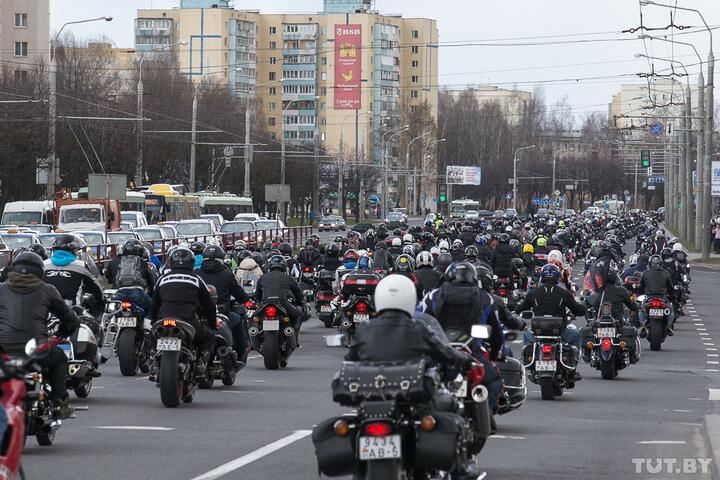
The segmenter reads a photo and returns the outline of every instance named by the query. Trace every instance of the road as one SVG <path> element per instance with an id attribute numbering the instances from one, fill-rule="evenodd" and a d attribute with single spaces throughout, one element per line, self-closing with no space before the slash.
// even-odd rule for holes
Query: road
<path id="1" fill-rule="evenodd" d="M 286 370 L 266 371 L 260 358 L 252 355 L 248 366 L 239 374 L 236 385 L 198 392 L 194 403 L 175 409 L 165 409 L 160 402 L 158 389 L 144 377 L 122 378 L 115 358 L 108 361 L 89 398 L 74 404 L 89 408 L 63 424 L 52 447 L 40 447 L 30 438 L 23 459 L 28 478 L 93 478 L 112 479 L 151 478 L 156 480 L 215 479 L 317 479 L 313 447 L 309 435 L 314 424 L 342 410 L 331 402 L 329 384 L 340 363 L 345 350 L 325 347 L 322 336 L 331 333 L 314 320 L 307 323 L 301 338 L 304 348 L 294 354 Z M 719 303 L 717 293 L 720 271 L 698 269 L 693 273 L 692 302 L 678 322 L 675 336 L 668 339 L 660 352 L 644 351 L 640 363 L 621 371 L 616 381 L 601 380 L 600 373 L 582 365 L 583 381 L 554 402 L 541 401 L 538 387 L 529 383 L 528 401 L 523 408 L 498 419 L 499 429 L 478 458 L 489 479 L 626 478 L 710 478 L 710 474 L 649 474 L 643 459 L 710 458 L 701 427 L 706 414 L 720 411 L 717 401 L 709 401 L 709 388 L 720 388 L 720 328 L 713 318 Z M 520 345 L 512 345 L 517 354 Z"/>

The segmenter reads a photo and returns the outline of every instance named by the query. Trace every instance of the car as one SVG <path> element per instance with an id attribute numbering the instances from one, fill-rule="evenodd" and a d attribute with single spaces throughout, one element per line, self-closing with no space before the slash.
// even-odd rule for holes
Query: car
<path id="1" fill-rule="evenodd" d="M 337 232 L 341 230 L 345 231 L 347 227 L 345 220 L 341 217 L 336 215 L 328 215 L 321 218 L 318 224 L 318 231 L 329 231 L 333 230 Z"/>
<path id="2" fill-rule="evenodd" d="M 398 212 L 402 214 L 405 220 L 406 223 L 408 218 L 407 212 L 407 209 L 405 208 L 396 207 L 391 210 L 393 212 Z"/>
<path id="3" fill-rule="evenodd" d="M 212 221 L 215 225 L 216 229 L 218 229 L 219 230 L 221 226 L 225 221 L 222 215 L 220 214 L 201 214 L 200 217 L 202 219 L 208 219 Z"/>
<path id="4" fill-rule="evenodd" d="M 148 225 L 146 217 L 144 213 L 135 211 L 121 211 L 121 220 L 123 223 L 127 222 L 131 224 L 133 228 L 138 227 L 142 227 Z"/>
<path id="5" fill-rule="evenodd" d="M 284 237 L 287 236 L 288 232 L 286 225 L 280 220 L 271 219 L 269 220 L 261 220 L 254 222 L 257 231 L 267 232 L 269 237 L 277 235 Z"/>
<path id="6" fill-rule="evenodd" d="M 505 210 L 505 214 L 508 218 L 512 218 L 516 217 L 518 213 L 516 209 L 512 208 L 509 208 Z"/>
<path id="7" fill-rule="evenodd" d="M 120 230 L 123 231 L 130 231 L 134 228 L 135 228 L 132 222 L 128 221 L 122 221 L 120 224 Z"/>
<path id="8" fill-rule="evenodd" d="M 479 210 L 478 213 L 479 217 L 483 218 L 487 218 L 492 217 L 493 213 L 491 211 L 487 210 Z"/>
<path id="9" fill-rule="evenodd" d="M 176 238 L 179 236 L 175 227 L 175 224 L 171 224 L 166 222 L 164 223 L 160 223 L 156 225 L 160 228 L 160 229 L 164 231 L 166 238 L 170 239 L 171 238 Z"/>
<path id="10" fill-rule="evenodd" d="M 404 215 L 400 212 L 391 211 L 387 215 L 385 219 L 385 223 L 395 223 L 404 224 L 406 223 L 406 219 Z"/>
<path id="11" fill-rule="evenodd" d="M 465 219 L 468 220 L 475 220 L 479 219 L 479 212 L 476 210 L 466 210 L 465 213 Z"/>
<path id="12" fill-rule="evenodd" d="M 97 247 L 100 245 L 104 245 L 108 243 L 105 233 L 100 231 L 89 231 L 84 230 L 80 231 L 72 231 L 73 235 L 82 235 L 88 246 L 86 250 L 93 260 L 97 261 L 97 253 L 100 252 L 100 260 L 101 260 L 107 257 L 108 252 L 107 248 Z"/>
<path id="13" fill-rule="evenodd" d="M 148 225 L 148 226 L 136 228 L 132 231 L 139 236 L 140 240 L 149 242 L 153 245 L 154 253 L 161 253 L 163 249 L 163 243 L 168 237 L 163 229 L 156 225 Z"/>
<path id="14" fill-rule="evenodd" d="M 234 221 L 249 221 L 254 222 L 260 220 L 266 220 L 266 218 L 265 217 L 261 217 L 257 214 L 253 213 L 240 213 L 235 216 Z"/>
<path id="15" fill-rule="evenodd" d="M 30 231 L 32 231 L 38 234 L 40 234 L 51 233 L 53 229 L 53 225 L 41 224 L 33 224 L 31 225 L 26 225 L 25 228 Z"/>
<path id="16" fill-rule="evenodd" d="M 38 235 L 40 243 L 47 249 L 51 248 L 53 244 L 55 239 L 61 235 L 63 234 L 61 233 L 48 233 L 46 234 L 40 234 Z"/>
<path id="17" fill-rule="evenodd" d="M 116 245 L 119 244 L 124 243 L 128 240 L 133 239 L 139 239 L 139 236 L 135 232 L 127 231 L 117 231 L 113 232 L 107 232 L 107 243 Z"/>
<path id="18" fill-rule="evenodd" d="M 549 210 L 546 208 L 539 208 L 537 211 L 536 216 L 541 218 L 548 217 L 550 214 Z"/>
<path id="19" fill-rule="evenodd" d="M 506 214 L 504 210 L 496 210 L 492 213 L 492 217 L 495 218 L 506 218 Z"/>
<path id="20" fill-rule="evenodd" d="M 565 213 L 566 216 L 576 216 L 576 212 L 572 209 L 566 209 L 564 213 Z"/>
<path id="21" fill-rule="evenodd" d="M 363 234 L 374 227 L 373 224 L 367 223 L 361 223 L 353 226 L 350 230 Z"/>
<path id="22" fill-rule="evenodd" d="M 18 248 L 27 247 L 34 243 L 40 243 L 40 239 L 38 235 L 34 233 L 16 233 L 12 231 L 6 231 L 0 232 L 0 241 L 5 245 L 8 250 L 14 250 Z"/>
<path id="23" fill-rule="evenodd" d="M 247 245 L 262 242 L 263 238 L 261 233 L 256 233 L 256 228 L 254 222 L 242 221 L 228 221 L 223 224 L 220 229 L 220 234 L 227 234 L 225 242 L 228 247 L 232 247 L 233 241 L 240 240 L 245 241 Z"/>
<path id="24" fill-rule="evenodd" d="M 176 226 L 179 237 L 188 238 L 193 238 L 206 243 L 211 243 L 220 244 L 220 238 L 217 236 L 218 232 L 213 221 L 206 219 L 194 219 L 190 220 L 181 220 Z"/>

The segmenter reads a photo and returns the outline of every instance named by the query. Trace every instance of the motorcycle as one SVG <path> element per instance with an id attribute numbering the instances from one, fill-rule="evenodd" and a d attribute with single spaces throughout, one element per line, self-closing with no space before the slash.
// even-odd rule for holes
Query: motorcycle
<path id="1" fill-rule="evenodd" d="M 641 303 L 646 315 L 647 337 L 652 351 L 661 351 L 661 346 L 667 336 L 667 329 L 669 322 L 670 309 L 668 304 L 665 299 L 658 297 L 651 297 L 643 295 L 637 299 Z"/>
<path id="2" fill-rule="evenodd" d="M 214 333 L 215 339 L 214 348 L 210 358 L 207 364 L 207 369 L 205 379 L 198 384 L 200 389 L 208 389 L 212 388 L 215 379 L 220 379 L 224 386 L 230 386 L 234 384 L 237 374 L 241 368 L 241 366 L 238 361 L 238 356 L 233 347 L 233 338 L 228 319 L 225 315 L 218 313 L 216 322 L 217 327 Z"/>
<path id="3" fill-rule="evenodd" d="M 370 321 L 370 318 L 376 316 L 372 295 L 353 295 L 341 309 L 341 320 L 338 331 L 345 336 L 345 341 L 348 346 L 354 340 L 356 324 L 364 324 Z"/>
<path id="4" fill-rule="evenodd" d="M 270 300 L 260 305 L 256 309 L 249 325 L 248 332 L 252 347 L 262 355 L 265 367 L 270 370 L 286 367 L 290 356 L 297 347 L 297 338 L 295 330 L 291 325 L 289 316 L 279 301 Z"/>
<path id="5" fill-rule="evenodd" d="M 615 319 L 612 314 L 610 305 L 602 305 L 599 314 L 589 327 L 585 327 L 581 333 L 585 342 L 585 348 L 590 352 L 590 365 L 600 371 L 603 379 L 611 380 L 617 377 L 619 370 L 623 370 L 631 364 L 631 349 L 640 348 L 635 327 L 625 326 L 623 321 Z M 640 352 L 636 352 L 636 356 L 639 357 Z"/>
<path id="6" fill-rule="evenodd" d="M 572 389 L 575 385 L 574 379 L 576 367 L 576 348 L 565 344 L 561 337 L 565 329 L 565 320 L 559 317 L 545 316 L 535 316 L 533 312 L 529 311 L 521 314 L 522 318 L 531 322 L 531 330 L 534 336 L 534 342 L 523 349 L 524 367 L 529 373 L 529 381 L 540 385 L 542 400 L 554 400 L 557 396 L 561 396 L 565 389 Z"/>
<path id="7" fill-rule="evenodd" d="M 503 415 L 518 409 L 524 405 L 527 395 L 526 375 L 523 363 L 519 360 L 510 356 L 513 352 L 509 351 L 509 354 L 505 354 L 503 359 L 494 363 L 503 381 L 503 388 L 497 403 L 498 414 Z M 505 331 L 504 335 L 507 342 L 517 339 L 517 332 L 513 331 Z"/>
<path id="8" fill-rule="evenodd" d="M 301 273 L 300 280 L 299 284 L 306 302 L 311 303 L 314 301 L 316 287 L 315 278 L 315 272 L 314 268 L 308 265 L 303 265 L 301 269 Z"/>
<path id="9" fill-rule="evenodd" d="M 80 319 L 81 323 L 79 327 L 70 338 L 61 340 L 57 345 L 66 355 L 68 362 L 67 388 L 72 389 L 78 398 L 87 398 L 92 390 L 93 379 L 102 376 L 98 369 L 101 362 L 101 356 L 98 341 L 90 325 L 94 325 L 98 322 L 80 306 L 72 306 L 73 313 Z M 59 321 L 52 318 L 47 328 L 51 333 L 55 332 L 59 325 Z"/>
<path id="10" fill-rule="evenodd" d="M 145 318 L 145 312 L 130 302 L 114 302 L 108 303 L 108 308 L 118 308 L 110 318 L 108 326 L 108 339 L 112 338 L 113 351 L 117 356 L 121 374 L 125 376 L 135 376 L 139 368 L 142 373 L 149 373 L 154 352 L 150 321 Z"/>
<path id="11" fill-rule="evenodd" d="M 334 279 L 334 273 L 331 271 L 322 269 L 318 273 L 318 286 L 315 295 L 315 307 L 318 317 L 326 328 L 332 328 L 334 325 L 334 316 L 333 308 L 331 303 L 335 296 L 332 288 L 332 284 Z"/>
<path id="12" fill-rule="evenodd" d="M 162 402 L 165 407 L 172 408 L 178 407 L 182 402 L 192 403 L 197 386 L 196 367 L 198 352 L 193 342 L 196 332 L 195 326 L 181 320 L 166 318 L 158 321 L 153 325 L 153 336 L 156 340 L 156 352 L 154 360 L 156 365 L 157 377 Z"/>

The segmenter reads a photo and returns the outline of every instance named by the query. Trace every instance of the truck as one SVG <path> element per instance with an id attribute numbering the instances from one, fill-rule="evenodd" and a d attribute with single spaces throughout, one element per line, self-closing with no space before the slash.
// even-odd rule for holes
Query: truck
<path id="1" fill-rule="evenodd" d="M 44 224 L 48 225 L 53 223 L 53 213 L 55 206 L 53 201 L 45 200 L 47 201 L 23 201 L 9 202 L 5 204 L 3 211 L 1 223 L 5 225 L 23 226 Z"/>
<path id="2" fill-rule="evenodd" d="M 55 201 L 55 212 L 54 223 L 57 230 L 69 232 L 76 231 L 116 231 L 120 229 L 121 215 L 120 202 L 115 200 L 80 199 L 63 198 Z"/>

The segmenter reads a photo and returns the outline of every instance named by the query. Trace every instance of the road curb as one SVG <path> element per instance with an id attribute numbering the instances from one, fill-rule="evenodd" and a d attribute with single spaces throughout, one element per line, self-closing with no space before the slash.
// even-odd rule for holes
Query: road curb
<path id="1" fill-rule="evenodd" d="M 710 467 L 711 471 L 711 478 L 714 480 L 720 480 L 720 467 L 718 463 L 720 460 L 720 415 L 713 414 L 715 415 L 705 415 L 703 426 L 703 433 L 705 441 L 709 451 L 710 456 L 713 460 Z"/>

